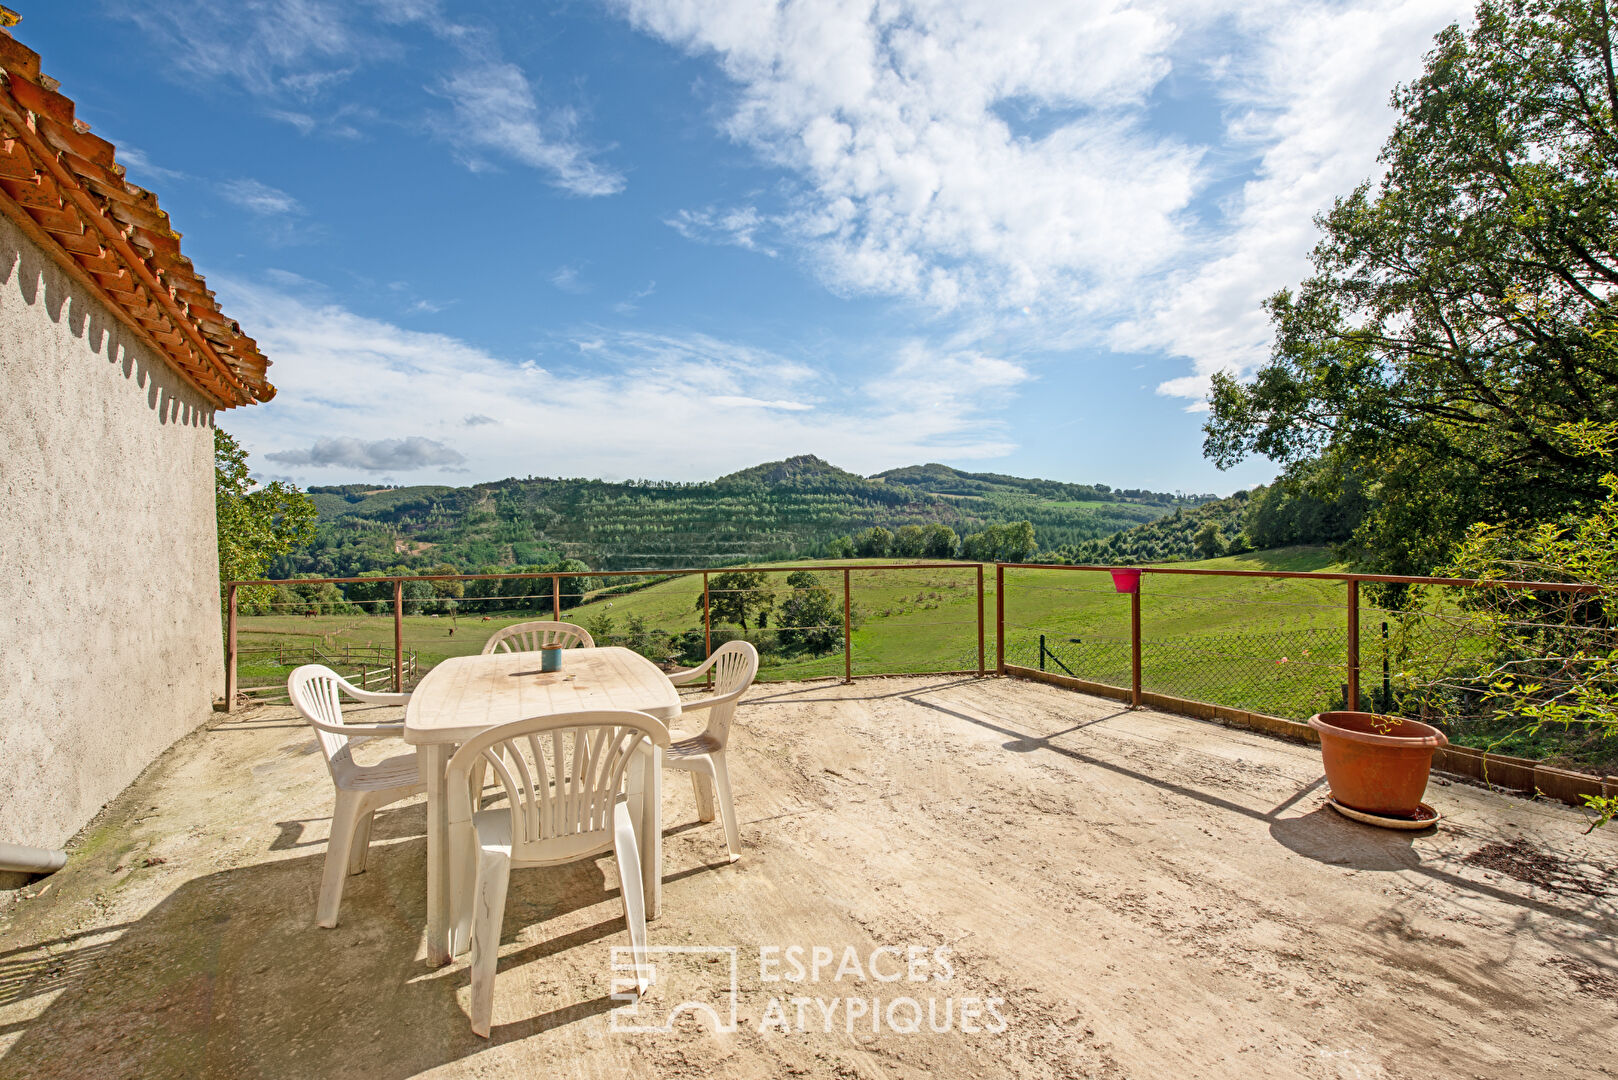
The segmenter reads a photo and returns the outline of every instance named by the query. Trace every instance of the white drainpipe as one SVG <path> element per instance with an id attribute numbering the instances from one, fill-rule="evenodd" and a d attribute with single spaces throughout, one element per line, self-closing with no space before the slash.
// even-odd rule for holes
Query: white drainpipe
<path id="1" fill-rule="evenodd" d="M 5 871 L 35 874 L 50 874 L 62 868 L 66 860 L 65 851 L 34 848 L 4 843 L 0 843 L 0 871 Z"/>

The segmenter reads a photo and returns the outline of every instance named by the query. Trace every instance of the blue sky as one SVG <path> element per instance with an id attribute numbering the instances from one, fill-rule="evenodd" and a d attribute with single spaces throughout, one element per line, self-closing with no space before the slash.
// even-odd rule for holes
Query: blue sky
<path id="1" fill-rule="evenodd" d="M 1469 12 L 1452 2 L 1087 4 L 1066 0 L 886 0 L 864 4 L 623 0 L 602 4 L 328 0 L 146 3 L 24 2 L 15 35 L 33 48 L 94 130 L 117 144 L 131 180 L 157 192 L 224 307 L 265 348 L 280 395 L 269 405 L 221 414 L 262 473 L 303 483 L 464 483 L 525 474 L 693 480 L 804 451 L 862 473 L 923 462 L 1119 486 L 1222 493 L 1270 478 L 1261 459 L 1221 474 L 1201 458 L 1200 403 L 1211 371 L 1250 372 L 1268 353 L 1262 298 L 1305 274 L 1314 214 L 1376 170 L 1392 86 L 1415 75 L 1435 31 Z"/>

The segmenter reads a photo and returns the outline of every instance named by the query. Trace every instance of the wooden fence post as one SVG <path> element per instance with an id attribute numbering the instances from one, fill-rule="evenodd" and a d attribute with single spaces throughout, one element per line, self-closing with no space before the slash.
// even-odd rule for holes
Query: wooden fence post
<path id="1" fill-rule="evenodd" d="M 843 623 L 845 643 L 845 684 L 852 683 L 852 650 L 851 627 L 851 570 L 845 566 L 844 573 L 844 618 Z"/>
<path id="2" fill-rule="evenodd" d="M 1005 585 L 1004 564 L 996 563 L 996 634 L 997 676 L 1006 675 L 1005 652 Z"/>
<path id="3" fill-rule="evenodd" d="M 402 619 L 402 579 L 396 579 L 393 584 L 394 648 L 393 667 L 393 693 L 403 693 Z"/>
<path id="4" fill-rule="evenodd" d="M 238 672 L 238 614 L 237 585 L 233 582 L 227 585 L 227 633 L 225 687 L 225 708 L 228 713 L 234 709 L 237 692 Z"/>
<path id="5" fill-rule="evenodd" d="M 561 610 L 560 575 L 554 574 L 551 575 L 553 590 L 553 616 L 555 621 L 561 622 Z"/>
<path id="6" fill-rule="evenodd" d="M 1135 589 L 1131 593 L 1132 702 L 1131 707 L 1136 710 L 1142 708 L 1142 673 L 1141 611 L 1140 606 L 1141 583 L 1145 576 L 1141 574 L 1141 579 L 1137 580 Z"/>
<path id="7" fill-rule="evenodd" d="M 1346 709 L 1351 712 L 1360 710 L 1360 617 L 1358 580 L 1347 581 L 1347 661 L 1348 687 L 1346 697 Z"/>
<path id="8" fill-rule="evenodd" d="M 979 562 L 976 569 L 976 603 L 977 625 L 977 674 L 980 679 L 985 676 L 985 621 L 984 598 L 984 573 L 983 564 Z"/>

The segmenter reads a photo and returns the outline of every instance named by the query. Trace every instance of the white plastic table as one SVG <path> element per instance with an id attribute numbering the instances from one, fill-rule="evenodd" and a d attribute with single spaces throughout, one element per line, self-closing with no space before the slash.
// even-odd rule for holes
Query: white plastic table
<path id="1" fill-rule="evenodd" d="M 428 794 L 427 959 L 433 965 L 447 964 L 462 943 L 451 941 L 449 884 L 451 859 L 446 783 L 447 762 L 458 744 L 493 726 L 534 716 L 594 709 L 628 709 L 647 713 L 668 724 L 681 714 L 678 692 L 658 667 L 640 655 L 621 646 L 564 650 L 561 672 L 541 673 L 539 652 L 453 657 L 433 668 L 414 690 L 406 707 L 403 740 L 418 747 L 419 768 Z M 661 903 L 661 750 L 654 746 L 638 755 L 639 767 L 631 767 L 627 787 L 632 809 L 638 804 L 637 827 L 648 919 L 659 916 Z"/>

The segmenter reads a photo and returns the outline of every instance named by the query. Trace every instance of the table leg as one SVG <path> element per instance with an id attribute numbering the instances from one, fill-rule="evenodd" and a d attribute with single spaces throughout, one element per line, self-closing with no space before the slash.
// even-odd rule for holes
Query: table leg
<path id="1" fill-rule="evenodd" d="M 449 747 L 432 744 L 418 746 L 419 771 L 427 790 L 427 876 L 426 952 L 428 964 L 437 968 L 451 961 L 448 820 L 446 769 Z"/>

